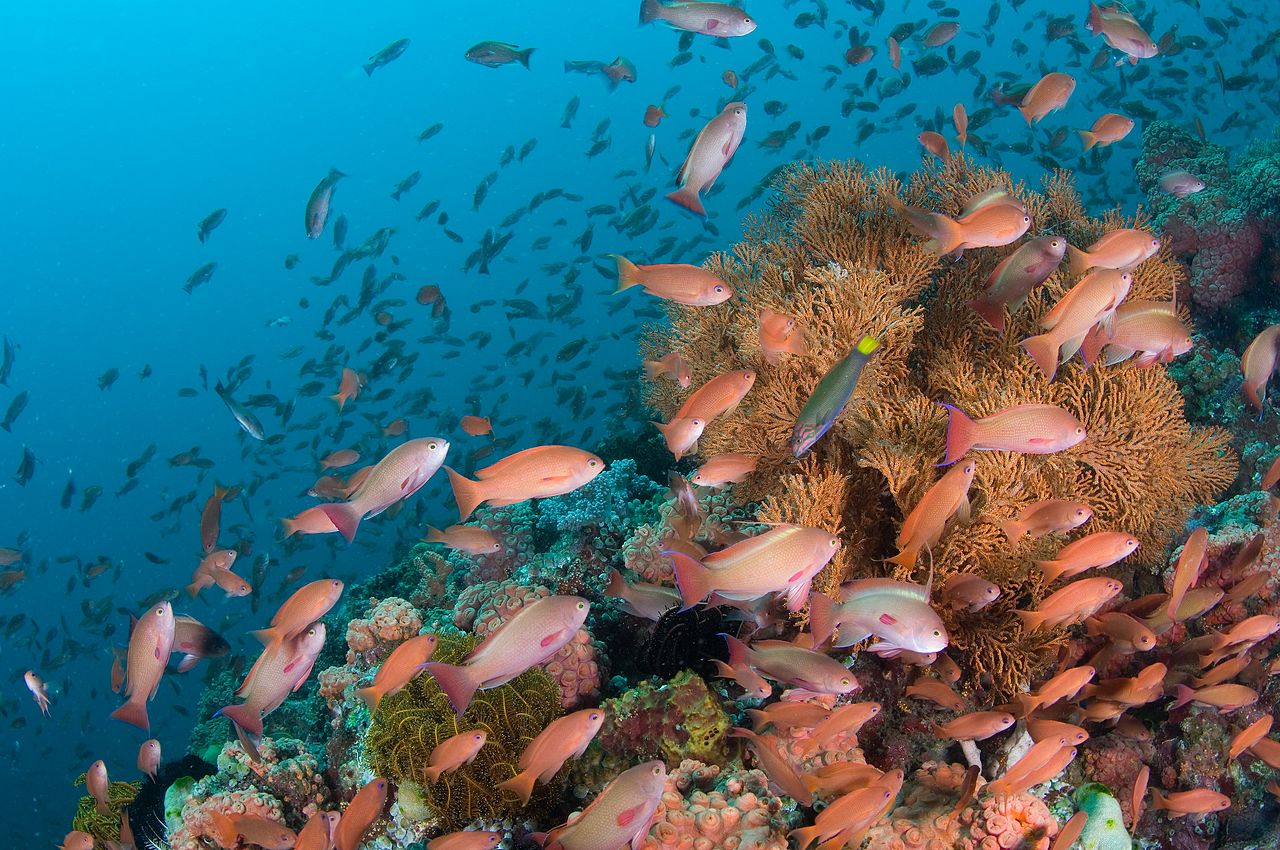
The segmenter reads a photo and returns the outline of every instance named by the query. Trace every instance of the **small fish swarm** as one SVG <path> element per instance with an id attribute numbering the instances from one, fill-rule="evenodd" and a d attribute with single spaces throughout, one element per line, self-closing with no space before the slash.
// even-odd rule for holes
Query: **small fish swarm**
<path id="1" fill-rule="evenodd" d="M 1112 211 L 1098 218 L 1087 215 L 1066 171 L 1047 176 L 1040 192 L 958 154 L 948 163 L 926 163 L 905 185 L 885 169 L 871 170 L 856 161 L 794 164 L 779 177 L 771 206 L 746 222 L 744 239 L 729 252 L 713 254 L 705 266 L 734 286 L 736 296 L 714 308 L 666 304 L 669 323 L 651 328 L 641 346 L 647 360 L 678 350 L 692 368 L 690 391 L 662 379 L 646 385 L 646 402 L 668 419 L 692 390 L 724 370 L 753 369 L 757 381 L 738 408 L 708 424 L 698 447 L 702 456 L 736 451 L 760 456 L 757 471 L 735 489 L 737 499 L 762 502 L 760 520 L 821 526 L 843 537 L 842 551 L 814 582 L 817 592 L 830 592 L 847 579 L 895 574 L 887 558 L 902 519 L 941 474 L 947 416 L 940 402 L 952 403 L 976 418 L 1024 403 L 1057 403 L 1085 424 L 1089 439 L 1067 451 L 1049 456 L 976 451 L 977 470 L 970 494 L 974 519 L 947 532 L 938 548 L 900 578 L 924 581 L 932 563 L 936 583 L 956 572 L 974 572 L 1003 587 L 1002 598 L 977 615 L 947 616 L 954 656 L 966 674 L 964 686 L 998 702 L 1027 687 L 1063 640 L 1060 632 L 1023 633 L 1012 610 L 1034 608 L 1047 591 L 1032 559 L 1052 556 L 1058 543 L 1044 540 L 1009 545 L 994 522 L 1041 498 L 1085 501 L 1094 511 L 1088 530 L 1123 530 L 1138 536 L 1142 548 L 1121 567 L 1129 570 L 1159 562 L 1194 506 L 1211 500 L 1233 480 L 1237 465 L 1224 430 L 1188 426 L 1179 389 L 1163 368 L 1087 367 L 1073 359 L 1049 383 L 1020 347 L 1020 341 L 1039 332 L 1036 322 L 1074 282 L 1063 265 L 1008 322 L 1001 335 L 967 307 L 997 264 L 1017 247 L 971 250 L 958 260 L 934 257 L 892 212 L 891 198 L 955 217 L 968 199 L 1000 187 L 1024 203 L 1034 222 L 1028 235 L 1061 234 L 1076 246 L 1088 246 L 1110 228 L 1146 226 Z M 787 442 L 798 413 L 819 380 L 866 333 L 882 342 L 844 413 L 802 462 L 791 457 Z M 758 312 L 765 307 L 793 316 L 806 337 L 808 351 L 768 366 L 758 343 Z M 1129 299 L 1170 300 L 1184 271 L 1164 250 L 1137 268 Z"/>

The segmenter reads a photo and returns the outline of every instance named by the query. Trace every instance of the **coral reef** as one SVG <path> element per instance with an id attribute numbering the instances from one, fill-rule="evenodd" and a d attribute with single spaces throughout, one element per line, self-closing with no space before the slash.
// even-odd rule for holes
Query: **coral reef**
<path id="1" fill-rule="evenodd" d="M 787 823 L 785 802 L 770 791 L 768 776 L 758 770 L 731 770 L 693 760 L 686 760 L 668 774 L 662 798 L 655 815 L 655 821 L 639 850 L 784 850 L 787 846 Z"/>
<path id="2" fill-rule="evenodd" d="M 142 783 L 114 781 L 109 784 L 107 791 L 109 813 L 99 814 L 96 809 L 96 802 L 92 796 L 86 795 L 79 798 L 71 823 L 71 829 L 87 833 L 100 842 L 119 840 L 121 815 L 139 794 Z M 73 784 L 77 786 L 85 785 L 86 775 L 80 774 Z"/>
<path id="3" fill-rule="evenodd" d="M 1173 252 L 1190 262 L 1190 292 L 1197 306 L 1218 311 L 1254 287 L 1268 286 L 1273 293 L 1280 274 L 1275 246 L 1280 234 L 1280 139 L 1255 141 L 1233 165 L 1224 147 L 1198 138 L 1186 130 L 1167 121 L 1152 121 L 1143 128 L 1143 154 L 1136 167 L 1139 186 L 1146 192 L 1155 223 Z M 1199 192 L 1179 197 L 1162 189 L 1161 178 L 1174 171 L 1186 171 L 1202 179 L 1207 187 Z"/>
<path id="4" fill-rule="evenodd" d="M 477 819 L 495 817 L 519 810 L 520 805 L 495 787 L 516 774 L 519 754 L 546 725 L 562 713 L 558 685 L 545 671 L 535 668 L 499 687 L 478 691 L 469 709 L 459 718 L 432 676 L 420 676 L 398 693 L 383 699 L 373 717 L 365 742 L 368 764 L 375 774 L 397 783 L 422 783 L 430 754 L 440 742 L 465 730 L 484 729 L 489 737 L 474 761 L 419 789 L 423 803 L 443 829 L 457 829 Z M 442 635 L 433 659 L 455 664 L 474 646 L 475 640 Z M 536 788 L 530 807 L 535 811 L 545 808 L 559 796 L 560 786 L 555 782 Z"/>
<path id="5" fill-rule="evenodd" d="M 842 534 L 843 550 L 814 583 L 828 590 L 846 578 L 868 575 L 868 567 L 889 554 L 898 522 L 936 479 L 947 415 L 937 402 L 949 402 L 978 417 L 1021 403 L 1058 403 L 1084 423 L 1090 438 L 1072 449 L 1048 456 L 979 451 L 971 497 L 980 518 L 950 530 L 932 557 L 939 581 L 955 571 L 973 572 L 1003 587 L 1002 598 L 977 615 L 945 620 L 969 688 L 982 688 L 997 702 L 1027 687 L 1063 638 L 1055 631 L 1023 632 L 1011 611 L 1037 605 L 1045 589 L 1029 562 L 1050 552 L 1047 541 L 1009 546 L 993 522 L 1040 498 L 1081 500 L 1093 508 L 1092 528 L 1121 528 L 1137 536 L 1142 547 L 1128 568 L 1159 561 L 1194 505 L 1209 501 L 1234 478 L 1236 465 L 1225 432 L 1190 427 L 1182 415 L 1182 396 L 1163 368 L 1095 367 L 1069 363 L 1048 383 L 1018 344 L 1069 283 L 1065 268 L 1050 277 L 999 335 L 966 306 L 1007 250 L 971 250 L 958 262 L 942 261 L 922 249 L 890 210 L 892 198 L 949 214 L 982 192 L 1001 187 L 1026 205 L 1036 233 L 1065 233 L 1074 244 L 1090 245 L 1105 229 L 1137 224 L 1112 212 L 1099 219 L 1086 216 L 1065 172 L 1048 177 L 1042 194 L 961 156 L 925 167 L 904 187 L 885 170 L 871 171 L 857 163 L 793 164 L 778 181 L 778 196 L 767 212 L 748 221 L 744 241 L 706 263 L 740 295 L 712 308 L 667 304 L 670 326 L 653 328 L 642 349 L 648 359 L 678 350 L 693 369 L 693 387 L 728 369 L 755 369 L 755 385 L 740 405 L 708 425 L 700 441 L 700 453 L 742 452 L 760 457 L 755 472 L 733 490 L 739 499 L 762 500 L 762 520 L 819 523 Z M 827 367 L 865 333 L 880 339 L 883 348 L 866 367 L 851 405 L 798 468 L 787 449 L 789 434 L 804 401 Z M 768 366 L 757 343 L 757 310 L 765 306 L 794 316 L 807 337 L 809 352 Z M 1171 254 L 1161 252 L 1138 267 L 1129 298 L 1169 300 L 1182 272 Z M 669 381 L 648 386 L 647 401 L 665 416 L 673 415 L 685 394 Z"/>

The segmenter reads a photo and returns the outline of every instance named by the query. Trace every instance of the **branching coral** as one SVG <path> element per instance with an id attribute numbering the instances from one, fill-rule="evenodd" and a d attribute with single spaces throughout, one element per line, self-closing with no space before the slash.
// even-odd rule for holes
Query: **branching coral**
<path id="1" fill-rule="evenodd" d="M 430 752 L 442 741 L 466 730 L 485 729 L 489 737 L 474 762 L 421 787 L 422 798 L 444 828 L 457 829 L 474 820 L 512 813 L 521 806 L 496 786 L 516 774 L 520 753 L 547 724 L 561 714 L 559 689 L 554 681 L 541 669 L 533 669 L 500 687 L 479 691 L 465 714 L 460 719 L 431 675 L 420 676 L 397 694 L 385 698 L 376 711 L 366 739 L 367 756 L 373 772 L 394 782 L 422 783 Z M 469 651 L 476 641 L 441 636 L 433 659 L 455 664 Z M 559 796 L 559 787 L 553 783 L 536 788 L 531 806 L 542 809 Z"/>
<path id="2" fill-rule="evenodd" d="M 641 347 L 647 360 L 678 350 L 693 369 L 693 388 L 725 370 L 749 368 L 758 374 L 753 388 L 738 407 L 708 425 L 700 441 L 701 453 L 742 452 L 760 457 L 755 473 L 735 488 L 738 498 L 763 501 L 762 516 L 770 521 L 812 523 L 843 533 L 843 552 L 814 584 L 831 590 L 846 578 L 884 573 L 872 565 L 892 553 L 897 524 L 938 477 L 947 416 L 937 402 L 949 402 L 977 417 L 1026 402 L 1062 405 L 1085 424 L 1090 439 L 1070 450 L 1047 456 L 978 451 L 972 498 L 978 519 L 950 530 L 931 559 L 939 579 L 958 571 L 975 572 L 1001 585 L 1005 594 L 979 616 L 946 622 L 969 674 L 967 687 L 988 687 L 996 700 L 1024 688 L 1059 639 L 1053 633 L 1023 634 L 1011 609 L 1034 606 L 1045 591 L 1030 561 L 1044 555 L 1045 541 L 1010 547 L 990 519 L 1010 517 L 1029 502 L 1049 498 L 1085 500 L 1095 511 L 1090 529 L 1124 529 L 1142 541 L 1137 563 L 1157 561 L 1191 509 L 1231 482 L 1236 468 L 1223 431 L 1192 429 L 1182 417 L 1182 396 L 1163 368 L 1093 368 L 1070 362 L 1048 383 L 1018 343 L 1037 332 L 1036 322 L 1073 282 L 1062 268 L 1010 320 L 1003 335 L 991 329 L 967 306 L 995 266 L 1015 247 L 971 250 L 956 262 L 928 255 L 891 210 L 891 198 L 954 216 L 969 199 L 997 187 L 1013 194 L 1031 212 L 1035 233 L 1065 234 L 1073 244 L 1088 245 L 1110 228 L 1145 225 L 1114 214 L 1089 219 L 1064 172 L 1047 178 L 1042 194 L 961 156 L 923 168 L 906 187 L 885 170 L 871 171 L 856 163 L 795 164 L 781 176 L 772 207 L 746 224 L 744 241 L 709 260 L 706 267 L 733 284 L 738 296 L 714 308 L 667 305 L 669 325 L 653 329 Z M 786 447 L 797 414 L 822 375 L 866 333 L 883 344 L 864 372 L 852 402 L 808 458 L 797 464 Z M 810 350 L 768 366 L 757 341 L 758 310 L 767 307 L 795 317 Z M 1162 252 L 1138 267 L 1129 298 L 1169 300 L 1181 275 L 1176 261 Z M 687 394 L 669 381 L 647 386 L 647 403 L 670 418 Z M 923 559 L 914 578 L 922 581 L 929 560 Z"/>

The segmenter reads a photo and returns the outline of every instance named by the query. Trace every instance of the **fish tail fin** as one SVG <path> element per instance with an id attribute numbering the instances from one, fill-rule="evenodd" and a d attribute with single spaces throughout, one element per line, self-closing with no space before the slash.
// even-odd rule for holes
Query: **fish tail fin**
<path id="1" fill-rule="evenodd" d="M 527 69 L 530 69 L 530 59 L 531 55 L 535 50 L 535 48 L 528 48 L 517 53 L 517 58 L 521 65 Z"/>
<path id="2" fill-rule="evenodd" d="M 200 660 L 200 656 L 192 654 L 184 654 L 176 668 L 176 672 L 181 673 L 187 672 L 195 667 Z"/>
<path id="3" fill-rule="evenodd" d="M 383 695 L 380 689 L 373 687 L 356 689 L 355 695 L 364 702 L 371 713 L 376 710 Z"/>
<path id="4" fill-rule="evenodd" d="M 270 647 L 281 642 L 284 636 L 273 627 L 249 632 L 250 636 L 262 643 L 266 647 Z"/>
<path id="5" fill-rule="evenodd" d="M 1174 702 L 1170 707 L 1170 711 L 1180 708 L 1190 702 L 1195 696 L 1195 691 L 1191 688 L 1184 684 L 1177 684 L 1174 689 L 1176 698 Z"/>
<path id="6" fill-rule="evenodd" d="M 1024 118 L 1029 127 L 1035 124 L 1037 119 L 1033 114 L 1030 106 L 1023 104 L 1019 104 L 1017 108 Z"/>
<path id="7" fill-rule="evenodd" d="M 1055 339 L 1050 334 L 1040 334 L 1024 340 L 1021 344 L 1025 351 L 1036 363 L 1048 379 L 1052 382 L 1058 366 L 1059 347 Z"/>
<path id="8" fill-rule="evenodd" d="M 497 788 L 510 792 L 520 799 L 522 805 L 527 805 L 531 797 L 537 776 L 533 770 L 526 770 L 507 780 L 498 784 Z"/>
<path id="9" fill-rule="evenodd" d="M 340 392 L 327 397 L 337 404 L 339 412 L 343 410 L 347 396 Z"/>
<path id="10" fill-rule="evenodd" d="M 625 580 L 619 571 L 611 568 L 609 574 L 608 582 L 604 592 L 605 596 L 617 598 L 621 598 L 626 589 L 626 584 Z"/>
<path id="11" fill-rule="evenodd" d="M 248 703 L 233 705 L 227 705 L 214 714 L 225 717 L 247 733 L 260 738 L 263 733 L 263 719 L 260 712 L 250 707 Z"/>
<path id="12" fill-rule="evenodd" d="M 225 500 L 231 489 L 230 487 L 225 487 L 215 481 L 214 497 L 219 503 Z"/>
<path id="13" fill-rule="evenodd" d="M 696 215 L 703 217 L 707 215 L 698 192 L 691 184 L 686 184 L 679 189 L 666 195 L 667 199 L 685 208 Z"/>
<path id="14" fill-rule="evenodd" d="M 1074 277 L 1080 276 L 1086 272 L 1090 266 L 1091 258 L 1087 252 L 1068 244 L 1067 250 L 1069 265 L 1069 273 Z"/>
<path id="15" fill-rule="evenodd" d="M 661 18 L 663 6 L 660 0 L 642 0 L 639 12 L 639 23 L 642 25 L 650 23 Z"/>
<path id="16" fill-rule="evenodd" d="M 968 306 L 993 328 L 1002 333 L 1005 329 L 1005 318 L 1002 304 L 984 297 L 980 297 L 968 302 Z"/>
<path id="17" fill-rule="evenodd" d="M 616 262 L 618 279 L 615 294 L 643 283 L 640 279 L 640 270 L 637 266 L 622 255 L 613 254 L 609 255 Z"/>
<path id="18" fill-rule="evenodd" d="M 652 381 L 657 379 L 667 371 L 666 366 L 662 363 L 658 361 L 644 361 L 643 366 L 646 378 Z"/>
<path id="19" fill-rule="evenodd" d="M 896 555 L 885 560 L 908 569 L 914 567 L 919 555 L 919 550 L 908 546 Z"/>
<path id="20" fill-rule="evenodd" d="M 1169 806 L 1165 797 L 1161 794 L 1157 788 L 1152 787 L 1150 789 L 1152 796 L 1152 808 L 1155 810 L 1168 810 Z"/>
<path id="21" fill-rule="evenodd" d="M 359 511 L 352 507 L 350 502 L 323 503 L 320 507 L 322 512 L 328 517 L 335 527 L 349 543 L 353 541 L 359 525 L 363 517 Z"/>
<path id="22" fill-rule="evenodd" d="M 1011 519 L 1007 520 L 998 520 L 996 523 L 1004 534 L 1010 544 L 1016 543 L 1026 533 L 1026 528 L 1024 524 L 1016 519 Z"/>
<path id="23" fill-rule="evenodd" d="M 470 705 L 479 684 L 471 678 L 470 673 L 465 666 L 448 664 L 441 662 L 429 662 L 422 667 L 433 676 L 450 701 L 458 716 L 462 715 Z"/>
<path id="24" fill-rule="evenodd" d="M 712 572 L 699 561 L 681 552 L 675 551 L 662 552 L 671 560 L 677 588 L 681 594 L 684 609 L 686 610 L 696 605 L 712 593 Z"/>
<path id="25" fill-rule="evenodd" d="M 367 76 L 371 76 L 377 66 L 372 63 L 362 64 L 362 67 Z"/>
<path id="26" fill-rule="evenodd" d="M 424 542 L 431 543 L 445 543 L 445 535 L 441 530 L 429 525 L 428 526 L 428 531 Z"/>
<path id="27" fill-rule="evenodd" d="M 1100 9 L 1095 3 L 1090 0 L 1089 9 L 1085 25 L 1087 30 L 1092 33 L 1096 34 L 1101 31 L 1101 20 Z"/>
<path id="28" fill-rule="evenodd" d="M 285 517 L 280 519 L 283 535 L 282 539 L 287 539 L 300 532 L 298 526 L 294 518 L 289 517 Z"/>
<path id="29" fill-rule="evenodd" d="M 1015 610 L 1014 612 L 1021 622 L 1022 627 L 1024 631 L 1032 632 L 1040 629 L 1043 625 L 1045 619 L 1042 613 L 1035 611 L 1029 611 Z"/>
<path id="30" fill-rule="evenodd" d="M 1098 142 L 1098 136 L 1091 131 L 1079 130 L 1077 132 L 1081 137 L 1084 146 L 1082 150 L 1087 151 L 1093 148 Z"/>
<path id="31" fill-rule="evenodd" d="M 186 585 L 185 589 L 191 599 L 195 599 L 199 594 L 202 588 L 198 582 L 194 581 Z"/>
<path id="32" fill-rule="evenodd" d="M 460 514 L 460 522 L 464 522 L 485 499 L 480 482 L 468 479 L 450 467 L 445 467 Z"/>
<path id="33" fill-rule="evenodd" d="M 957 461 L 977 443 L 977 425 L 966 413 L 953 405 L 943 404 L 949 415 L 949 420 L 946 435 L 946 455 L 942 465 L 948 465 Z"/>
<path id="34" fill-rule="evenodd" d="M 835 610 L 836 602 L 828 595 L 816 592 L 810 595 L 809 604 L 809 626 L 814 648 L 821 646 L 832 638 L 835 628 Z"/>
<path id="35" fill-rule="evenodd" d="M 1041 571 L 1046 583 L 1052 584 L 1056 580 L 1061 577 L 1066 568 L 1062 561 L 1055 560 L 1042 560 L 1034 562 Z"/>
<path id="36" fill-rule="evenodd" d="M 1022 713 L 1022 717 L 1029 717 L 1039 704 L 1039 700 L 1035 697 L 1028 693 L 1022 693 L 1015 695 L 1014 700 L 1018 705 Z"/>
<path id="37" fill-rule="evenodd" d="M 112 712 L 111 717 L 122 721 L 141 729 L 149 733 L 149 721 L 144 694 L 140 694 L 144 699 L 127 701 Z"/>
<path id="38" fill-rule="evenodd" d="M 806 850 L 819 836 L 819 829 L 815 826 L 811 826 L 792 830 L 789 835 L 797 840 L 797 846 L 796 850 Z"/>
<path id="39" fill-rule="evenodd" d="M 929 233 L 931 237 L 923 247 L 939 256 L 947 255 L 958 249 L 964 242 L 964 228 L 959 222 L 939 213 L 931 213 L 929 217 Z"/>

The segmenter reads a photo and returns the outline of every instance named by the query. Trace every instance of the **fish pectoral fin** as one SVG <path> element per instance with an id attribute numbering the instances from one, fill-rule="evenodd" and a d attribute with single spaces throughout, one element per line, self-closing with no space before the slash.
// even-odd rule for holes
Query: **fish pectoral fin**
<path id="1" fill-rule="evenodd" d="M 640 803 L 617 814 L 616 822 L 619 827 L 625 827 L 635 822 L 641 808 Z"/>
<path id="2" fill-rule="evenodd" d="M 563 639 L 565 630 L 562 629 L 547 635 L 542 638 L 540 645 L 544 648 L 551 645 L 556 642 Z"/>
<path id="3" fill-rule="evenodd" d="M 886 612 L 881 614 L 878 619 L 880 623 L 887 625 L 895 625 L 899 620 Z"/>

